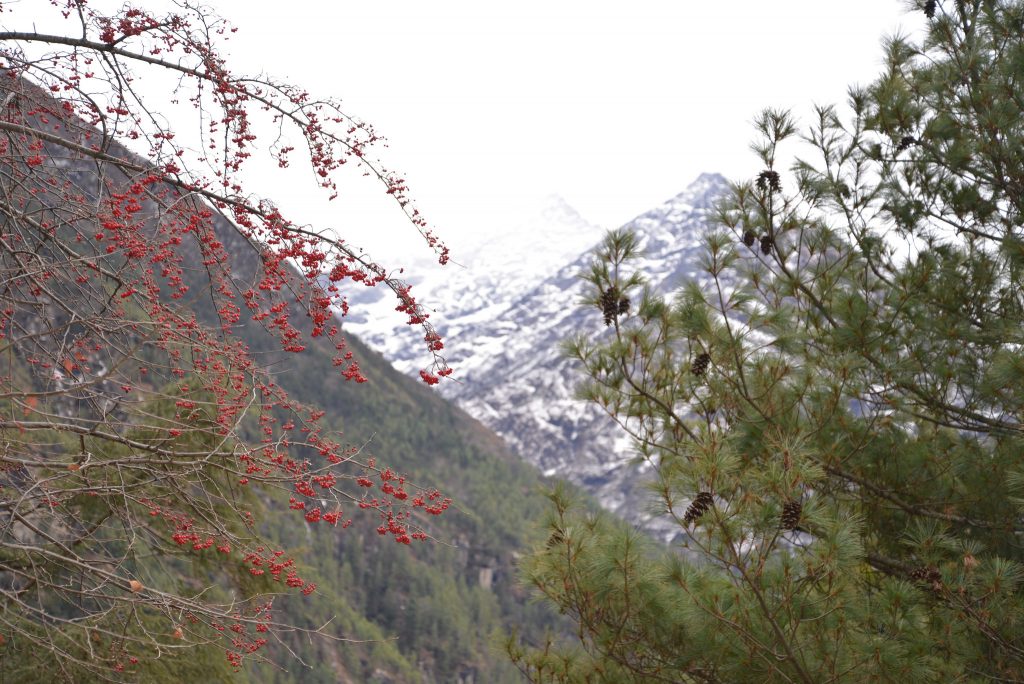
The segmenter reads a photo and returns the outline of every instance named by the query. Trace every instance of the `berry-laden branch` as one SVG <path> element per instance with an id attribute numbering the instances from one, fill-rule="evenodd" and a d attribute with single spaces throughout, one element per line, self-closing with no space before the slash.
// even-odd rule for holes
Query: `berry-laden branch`
<path id="1" fill-rule="evenodd" d="M 299 560 L 260 541 L 254 511 L 275 498 L 296 523 L 349 527 L 348 510 L 369 510 L 381 518 L 378 532 L 403 544 L 430 538 L 430 521 L 451 505 L 438 490 L 413 484 L 325 426 L 324 412 L 291 399 L 267 369 L 312 345 L 328 349 L 341 379 L 367 381 L 341 334 L 339 320 L 348 311 L 342 285 L 388 286 L 411 325 L 422 326 L 432 365 L 420 374 L 429 385 L 449 374 L 440 338 L 405 284 L 331 231 L 293 224 L 270 201 L 247 192 L 241 171 L 264 146 L 283 169 L 302 145 L 317 183 L 334 198 L 338 173 L 349 164 L 378 179 L 444 264 L 448 254 L 411 202 L 405 180 L 366 157 L 380 136 L 332 100 L 317 100 L 295 86 L 233 74 L 216 49 L 233 32 L 224 21 L 188 4 L 162 17 L 131 6 L 106 16 L 79 0 L 49 3 L 70 25 L 63 35 L 0 30 L 0 580 L 0 645 L 8 674 L 43 664 L 67 681 L 120 681 L 145 671 L 146 660 L 172 656 L 185 649 L 220 644 L 235 670 L 283 632 L 300 629 L 339 639 L 323 629 L 281 624 L 272 619 L 270 593 L 290 589 L 309 595 L 317 588 L 301 575 Z M 201 152 L 182 142 L 152 99 L 136 84 L 162 74 L 173 77 L 173 101 L 189 106 L 200 129 Z M 257 131 L 266 123 L 275 133 L 266 147 Z"/>

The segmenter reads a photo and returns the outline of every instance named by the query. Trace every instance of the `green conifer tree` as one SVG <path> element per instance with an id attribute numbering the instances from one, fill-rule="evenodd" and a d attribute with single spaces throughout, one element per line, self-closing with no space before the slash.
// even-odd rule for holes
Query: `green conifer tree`
<path id="1" fill-rule="evenodd" d="M 570 350 L 587 371 L 583 395 L 606 409 L 634 438 L 640 455 L 653 466 L 660 509 L 685 533 L 685 549 L 656 550 L 636 533 L 579 512 L 556 491 L 549 539 L 524 564 L 529 583 L 579 623 L 578 644 L 509 645 L 512 657 L 533 682 L 970 682 L 1024 680 L 1024 514 L 1024 1 L 932 0 L 917 7 L 929 18 L 926 34 L 918 43 L 902 36 L 887 40 L 885 72 L 868 87 L 851 89 L 849 116 L 825 106 L 805 131 L 785 112 L 767 111 L 758 118 L 760 167 L 716 211 L 699 282 L 688 283 L 670 301 L 644 288 L 643 274 L 630 271 L 638 244 L 626 230 L 610 233 L 586 276 L 591 305 L 602 309 L 608 329 L 576 339 Z M 798 160 L 789 170 L 778 168 L 777 159 L 793 143 Z"/>

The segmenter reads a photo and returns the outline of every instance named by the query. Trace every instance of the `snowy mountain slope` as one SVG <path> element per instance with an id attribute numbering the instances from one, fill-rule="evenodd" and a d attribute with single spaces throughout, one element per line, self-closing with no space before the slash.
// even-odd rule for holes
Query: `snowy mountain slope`
<path id="1" fill-rule="evenodd" d="M 590 249 L 600 241 L 601 233 L 556 202 L 549 215 L 566 224 L 560 237 L 539 244 L 527 259 L 522 250 L 523 241 L 552 228 L 542 225 L 504 236 L 512 241 L 489 256 L 477 255 L 482 268 L 455 273 L 451 279 L 436 284 L 424 283 L 418 295 L 445 304 L 435 323 L 445 339 L 457 382 L 441 383 L 441 392 L 500 435 L 525 460 L 538 466 L 546 474 L 574 482 L 594 494 L 604 507 L 658 532 L 646 510 L 650 497 L 643 489 L 642 466 L 631 466 L 632 448 L 628 437 L 596 406 L 574 399 L 574 389 L 581 379 L 579 371 L 561 352 L 561 342 L 581 332 L 600 332 L 604 327 L 598 310 L 583 310 L 577 305 L 583 286 L 577 275 L 591 262 Z M 644 254 L 635 264 L 655 290 L 668 293 L 697 274 L 709 212 L 715 200 L 727 190 L 727 181 L 717 174 L 703 174 L 679 195 L 628 223 L 638 234 Z M 377 322 L 346 322 L 345 327 L 383 351 L 402 370 L 415 374 L 423 360 L 408 353 L 417 347 L 399 339 L 397 330 Z"/>
<path id="2" fill-rule="evenodd" d="M 581 379 L 578 370 L 560 351 L 562 341 L 578 333 L 603 330 L 600 312 L 576 307 L 582 285 L 577 276 L 591 260 L 589 252 L 578 256 L 509 307 L 499 318 L 467 328 L 477 353 L 457 364 L 457 383 L 444 384 L 442 391 L 470 413 L 503 436 L 516 452 L 546 473 L 575 482 L 596 495 L 601 504 L 635 522 L 644 522 L 647 499 L 636 468 L 629 465 L 631 446 L 623 432 L 595 406 L 574 399 L 574 389 Z M 708 211 L 727 186 L 723 177 L 704 173 L 681 194 L 629 223 L 639 236 L 644 255 L 636 264 L 657 291 L 668 292 L 697 275 L 697 265 L 702 249 Z"/>
<path id="3" fill-rule="evenodd" d="M 422 275 L 410 280 L 413 295 L 428 309 L 447 345 L 445 354 L 452 366 L 459 366 L 466 360 L 477 355 L 475 330 L 496 320 L 517 300 L 559 268 L 600 241 L 604 230 L 587 221 L 560 197 L 551 195 L 526 212 L 526 217 L 496 233 L 492 230 L 453 255 L 453 262 L 441 269 L 432 261 L 413 265 L 408 272 Z M 356 290 L 350 296 L 353 312 L 344 319 L 344 327 L 378 350 L 400 370 L 415 375 L 425 362 L 421 328 L 404 325 L 404 316 L 395 313 L 396 301 L 392 293 L 384 288 Z"/>

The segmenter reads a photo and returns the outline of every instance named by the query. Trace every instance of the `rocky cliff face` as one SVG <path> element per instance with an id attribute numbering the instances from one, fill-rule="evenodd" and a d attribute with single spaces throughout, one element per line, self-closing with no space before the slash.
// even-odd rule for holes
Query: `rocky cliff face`
<path id="1" fill-rule="evenodd" d="M 522 287 L 523 275 L 511 289 L 501 277 L 470 279 L 459 284 L 453 299 L 444 300 L 444 290 L 426 293 L 432 301 L 446 301 L 449 308 L 436 322 L 440 331 L 454 346 L 450 361 L 456 369 L 455 383 L 442 383 L 441 391 L 482 422 L 500 434 L 523 459 L 540 467 L 546 474 L 574 482 L 594 494 L 602 505 L 631 521 L 657 529 L 646 509 L 649 497 L 643 490 L 643 466 L 630 466 L 632 446 L 621 430 L 597 407 L 574 399 L 574 389 L 580 379 L 578 368 L 561 353 L 561 342 L 579 333 L 599 333 L 603 328 L 599 311 L 578 308 L 582 284 L 577 277 L 590 261 L 590 249 L 600 236 L 596 235 L 589 245 L 544 275 L 534 268 L 522 272 L 537 274 L 532 287 Z M 724 177 L 704 173 L 682 193 L 627 224 L 637 232 L 645 256 L 636 264 L 656 291 L 668 293 L 688 279 L 701 277 L 698 265 L 711 204 L 728 188 Z M 362 338 L 379 347 L 400 369 L 415 372 L 415 360 L 396 355 L 388 341 L 397 334 L 377 317 L 374 330 L 369 323 L 353 326 Z"/>

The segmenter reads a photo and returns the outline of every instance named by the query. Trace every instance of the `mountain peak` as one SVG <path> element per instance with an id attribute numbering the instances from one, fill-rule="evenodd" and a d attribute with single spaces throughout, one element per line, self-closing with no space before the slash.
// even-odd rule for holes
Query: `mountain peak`
<path id="1" fill-rule="evenodd" d="M 700 174 L 690 187 L 702 184 L 708 185 L 723 186 L 728 185 L 728 180 L 722 175 L 716 172 L 705 172 Z"/>
<path id="2" fill-rule="evenodd" d="M 637 227 L 644 225 L 656 232 L 674 231 L 674 226 L 691 219 L 694 213 L 704 214 L 713 207 L 714 203 L 728 190 L 729 184 L 725 177 L 717 173 L 702 173 L 681 192 L 636 218 L 628 224 Z"/>
<path id="3" fill-rule="evenodd" d="M 702 173 L 681 192 L 667 203 L 669 205 L 683 203 L 695 208 L 708 208 L 729 186 L 728 180 L 719 173 Z"/>
<path id="4" fill-rule="evenodd" d="M 587 225 L 591 224 L 579 212 L 576 208 L 571 205 L 564 197 L 558 194 L 549 194 L 540 201 L 537 209 L 536 214 L 547 219 L 552 219 L 564 224 Z"/>
<path id="5" fill-rule="evenodd" d="M 540 272 L 547 272 L 600 241 L 602 230 L 587 220 L 561 195 L 551 194 L 532 202 L 527 203 L 501 226 L 496 226 L 481 235 L 467 250 L 468 259 L 507 265 L 517 261 L 516 270 L 530 266 L 529 262 L 545 262 Z M 544 250 L 538 254 L 537 245 L 543 245 Z"/>

